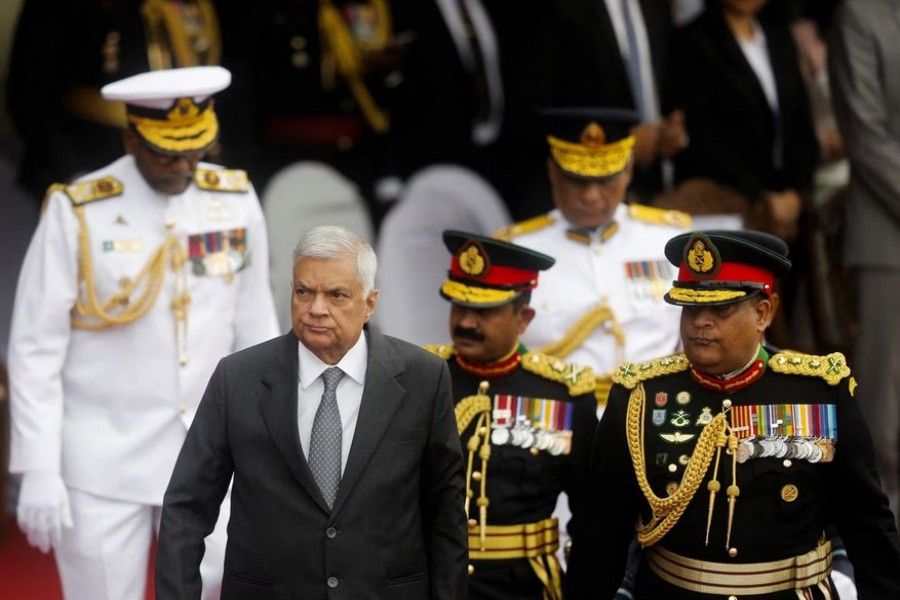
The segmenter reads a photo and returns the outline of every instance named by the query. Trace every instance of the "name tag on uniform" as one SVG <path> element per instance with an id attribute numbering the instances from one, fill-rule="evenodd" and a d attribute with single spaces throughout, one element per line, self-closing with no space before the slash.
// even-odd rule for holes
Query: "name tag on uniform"
<path id="1" fill-rule="evenodd" d="M 102 248 L 103 252 L 140 252 L 143 248 L 143 244 L 141 240 L 132 239 L 134 240 L 104 240 L 102 243 Z"/>

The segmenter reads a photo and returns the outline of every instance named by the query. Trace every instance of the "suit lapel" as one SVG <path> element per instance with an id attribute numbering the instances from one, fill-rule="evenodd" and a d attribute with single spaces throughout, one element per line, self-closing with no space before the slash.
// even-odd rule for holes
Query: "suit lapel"
<path id="1" fill-rule="evenodd" d="M 328 508 L 314 479 L 301 447 L 298 428 L 298 364 L 297 339 L 291 332 L 282 337 L 283 345 L 273 357 L 269 368 L 262 377 L 262 382 L 268 389 L 268 394 L 263 396 L 259 403 L 263 418 L 275 443 L 293 474 L 310 496 L 328 513 Z"/>
<path id="2" fill-rule="evenodd" d="M 756 74 L 746 57 L 737 40 L 725 20 L 720 8 L 713 6 L 705 10 L 712 11 L 711 16 L 714 23 L 713 29 L 716 39 L 714 49 L 719 49 L 727 55 L 726 62 L 737 66 L 737 70 L 732 73 L 732 80 L 743 93 L 746 100 L 753 101 L 762 106 L 769 115 L 774 118 L 768 100 Z"/>
<path id="3" fill-rule="evenodd" d="M 395 379 L 404 370 L 403 365 L 385 338 L 376 332 L 368 331 L 368 361 L 361 405 L 347 464 L 342 477 L 332 514 L 336 514 L 354 487 L 379 442 L 387 430 L 395 413 L 399 408 L 407 392 Z"/>

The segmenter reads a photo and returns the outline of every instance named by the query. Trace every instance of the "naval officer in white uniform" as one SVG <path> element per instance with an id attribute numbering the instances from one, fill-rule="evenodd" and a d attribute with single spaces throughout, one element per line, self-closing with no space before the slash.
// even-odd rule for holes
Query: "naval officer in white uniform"
<path id="1" fill-rule="evenodd" d="M 16 293 L 9 352 L 12 424 L 11 471 L 23 474 L 16 515 L 30 542 L 45 552 L 53 547 L 66 600 L 143 600 L 151 539 L 157 530 L 164 489 L 209 377 L 221 356 L 278 335 L 268 278 L 267 237 L 259 202 L 245 173 L 200 162 L 205 152 L 218 140 L 218 127 L 212 95 L 230 85 L 230 72 L 219 67 L 197 67 L 145 73 L 105 86 L 103 97 L 125 102 L 128 125 L 122 134 L 127 156 L 72 183 L 49 188 L 42 217 L 26 255 Z M 206 540 L 205 598 L 217 598 L 223 559 L 224 525 Z"/>
<path id="2" fill-rule="evenodd" d="M 556 257 L 556 265 L 545 274 L 531 301 L 537 315 L 521 339 L 527 347 L 591 367 L 598 376 L 598 400 L 603 403 L 611 373 L 620 361 L 646 360 L 672 352 L 679 346 L 679 312 L 663 302 L 663 295 L 676 274 L 664 255 L 665 242 L 690 226 L 689 215 L 625 202 L 633 168 L 631 130 L 639 121 L 632 111 L 611 109 L 561 108 L 545 110 L 542 115 L 548 132 L 549 154 L 547 165 L 556 210 L 502 230 L 496 236 Z"/>

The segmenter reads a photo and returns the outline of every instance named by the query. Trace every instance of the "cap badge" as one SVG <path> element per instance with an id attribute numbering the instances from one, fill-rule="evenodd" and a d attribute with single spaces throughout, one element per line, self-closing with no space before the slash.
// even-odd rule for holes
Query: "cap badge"
<path id="1" fill-rule="evenodd" d="M 472 242 L 464 247 L 458 254 L 458 261 L 461 270 L 468 275 L 474 277 L 478 277 L 484 274 L 487 269 L 488 265 L 486 254 L 477 242 Z"/>
<path id="2" fill-rule="evenodd" d="M 606 135 L 602 127 L 598 124 L 594 122 L 590 122 L 581 133 L 580 140 L 583 146 L 592 149 L 600 149 L 606 142 Z"/>
<path id="3" fill-rule="evenodd" d="M 199 108 L 192 98 L 187 97 L 183 97 L 178 99 L 174 107 L 169 112 L 167 115 L 167 120 L 175 122 L 190 118 L 196 117 L 200 112 Z"/>
<path id="4" fill-rule="evenodd" d="M 692 275 L 698 278 L 713 278 L 718 274 L 721 264 L 721 259 L 718 250 L 708 237 L 702 233 L 698 233 L 685 245 L 684 259 L 684 263 L 686 267 Z"/>

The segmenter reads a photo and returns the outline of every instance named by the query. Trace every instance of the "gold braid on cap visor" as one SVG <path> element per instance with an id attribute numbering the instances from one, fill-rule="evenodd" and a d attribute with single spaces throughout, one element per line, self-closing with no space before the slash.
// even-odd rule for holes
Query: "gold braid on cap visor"
<path id="1" fill-rule="evenodd" d="M 700 304 L 705 303 L 727 301 L 745 296 L 747 292 L 743 290 L 710 290 L 676 287 L 669 289 L 668 295 L 671 299 L 682 302 L 687 302 Z"/>
<path id="2" fill-rule="evenodd" d="M 616 142 L 592 148 L 581 144 L 569 142 L 549 135 L 547 139 L 550 146 L 550 152 L 553 159 L 564 171 L 583 177 L 597 178 L 608 177 L 624 171 L 630 161 L 635 140 L 634 136 L 629 136 Z"/>
<path id="3" fill-rule="evenodd" d="M 469 286 L 452 280 L 446 280 L 442 286 L 442 290 L 448 297 L 458 301 L 474 304 L 489 304 L 500 303 L 513 298 L 519 293 L 514 290 L 504 290 Z"/>
<path id="4" fill-rule="evenodd" d="M 210 146 L 217 140 L 219 125 L 211 102 L 202 111 L 198 111 L 195 104 L 193 109 L 184 115 L 177 114 L 177 108 L 170 111 L 167 119 L 156 119 L 128 113 L 128 122 L 144 140 L 154 148 L 166 153 L 186 153 L 206 150 Z"/>

